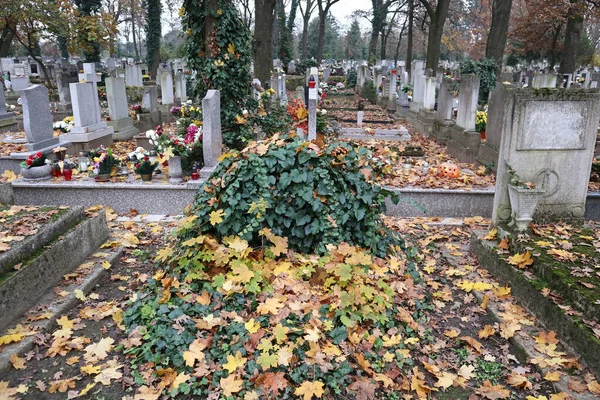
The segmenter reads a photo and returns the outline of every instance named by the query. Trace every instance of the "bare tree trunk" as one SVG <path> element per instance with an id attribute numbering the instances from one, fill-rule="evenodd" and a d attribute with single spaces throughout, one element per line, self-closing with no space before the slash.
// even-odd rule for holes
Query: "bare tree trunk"
<path id="1" fill-rule="evenodd" d="M 399 34 L 395 52 L 394 61 L 394 62 L 396 66 L 399 56 L 399 51 L 401 44 L 402 37 L 406 28 L 406 19 Z"/>
<path id="2" fill-rule="evenodd" d="M 323 56 L 324 46 L 325 27 L 328 9 L 324 13 L 320 11 L 319 14 L 319 23 L 317 48 L 316 61 L 320 64 Z"/>
<path id="3" fill-rule="evenodd" d="M 557 49 L 558 41 L 562 27 L 561 25 L 558 25 L 555 30 L 555 32 L 553 36 L 552 46 L 550 52 L 549 68 L 552 70 L 555 66 L 557 59 Z"/>
<path id="4" fill-rule="evenodd" d="M 305 59 L 307 58 L 307 54 L 308 52 L 307 48 L 308 36 L 308 32 L 309 20 L 310 16 L 308 13 L 303 19 L 302 43 L 302 58 Z"/>
<path id="5" fill-rule="evenodd" d="M 562 56 L 561 59 L 560 72 L 564 74 L 574 72 L 576 68 L 577 56 L 577 52 L 583 28 L 584 18 L 583 10 L 579 8 L 582 4 L 578 4 L 579 0 L 570 0 L 571 5 L 569 9 Z"/>
<path id="6" fill-rule="evenodd" d="M 412 71 L 413 47 L 413 36 L 414 14 L 414 0 L 408 0 L 408 26 L 407 45 L 406 64 L 405 62 L 407 72 L 410 78 Z"/>
<path id="7" fill-rule="evenodd" d="M 502 66 L 503 57 L 506 44 L 512 5 L 513 0 L 493 0 L 492 9 L 492 19 L 489 33 L 487 39 L 485 57 L 496 59 L 497 69 L 500 70 Z"/>
<path id="8" fill-rule="evenodd" d="M 137 45 L 136 34 L 135 24 L 134 5 L 134 0 L 131 0 L 130 4 L 131 6 L 131 20 L 133 39 L 133 45 L 136 58 L 136 60 L 139 60 L 139 53 Z"/>
<path id="9" fill-rule="evenodd" d="M 276 0 L 256 0 L 255 5 L 255 30 L 254 35 L 255 43 L 254 66 L 254 75 L 264 84 L 270 80 L 270 73 L 272 66 L 272 47 L 273 25 L 275 18 L 275 8 Z"/>
<path id="10" fill-rule="evenodd" d="M 375 62 L 374 58 L 376 57 L 376 49 L 379 36 L 379 31 L 372 30 L 371 35 L 371 37 L 369 47 L 369 61 L 371 62 Z"/>
<path id="11" fill-rule="evenodd" d="M 421 0 L 421 2 L 426 8 L 430 17 L 430 23 L 427 47 L 426 69 L 431 69 L 435 71 L 438 67 L 441 50 L 441 40 L 443 32 L 443 29 L 448 12 L 450 0 L 438 0 L 437 5 L 434 10 L 427 0 Z"/>

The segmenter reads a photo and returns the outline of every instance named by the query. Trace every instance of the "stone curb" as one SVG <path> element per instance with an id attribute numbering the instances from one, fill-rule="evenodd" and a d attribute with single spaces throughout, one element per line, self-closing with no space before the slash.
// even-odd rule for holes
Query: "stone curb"
<path id="1" fill-rule="evenodd" d="M 46 294 L 37 304 L 45 304 L 47 300 L 54 301 L 49 308 L 54 315 L 49 319 L 36 322 L 35 325 L 42 331 L 49 332 L 57 326 L 56 320 L 67 313 L 81 302 L 76 298 L 74 291 L 78 289 L 87 294 L 93 289 L 96 284 L 106 272 L 99 261 L 92 271 L 80 285 L 72 285 L 64 289 L 69 291 L 69 295 L 64 298 L 60 298 L 52 291 Z M 5 345 L 0 353 L 0 375 L 2 375 L 7 369 L 11 367 L 10 357 L 14 354 L 18 356 L 22 356 L 33 348 L 35 336 L 27 336 L 20 342 L 10 345 Z M 112 266 L 118 261 L 123 251 L 123 247 L 119 247 L 110 254 L 106 259 Z M 59 304 L 55 300 L 63 300 Z M 26 320 L 27 316 L 22 318 Z"/>
<path id="2" fill-rule="evenodd" d="M 0 330 L 7 328 L 14 320 L 18 318 L 40 299 L 46 291 L 52 288 L 61 280 L 63 275 L 72 271 L 99 248 L 109 237 L 109 233 L 105 211 L 101 210 L 96 216 L 83 221 L 73 228 L 59 237 L 42 249 L 38 249 L 39 254 L 34 254 L 30 262 L 26 262 L 21 268 L 4 280 L 0 286 Z"/>
<path id="3" fill-rule="evenodd" d="M 83 220 L 85 216 L 83 207 L 77 206 L 68 210 L 64 215 L 60 216 L 58 220 L 42 225 L 36 234 L 28 237 L 20 242 L 15 242 L 14 246 L 7 252 L 0 254 L 0 274 L 5 273 L 9 273 L 13 266 L 30 256 L 38 250 L 52 241 L 57 237 L 64 233 Z"/>
<path id="4" fill-rule="evenodd" d="M 14 203 L 14 195 L 11 183 L 1 183 L 0 186 L 0 204 L 9 205 L 15 204 Z"/>
<path id="5" fill-rule="evenodd" d="M 600 375 L 600 343 L 594 337 L 588 328 L 579 326 L 570 318 L 551 300 L 543 296 L 529 281 L 525 276 L 503 260 L 499 259 L 493 248 L 493 242 L 480 239 L 486 233 L 482 231 L 474 231 L 471 237 L 470 250 L 478 256 L 480 265 L 486 269 L 502 284 L 509 284 L 514 295 L 525 308 L 533 314 L 542 325 L 555 331 L 570 351 L 578 355 L 585 364 L 593 370 L 596 375 Z"/>

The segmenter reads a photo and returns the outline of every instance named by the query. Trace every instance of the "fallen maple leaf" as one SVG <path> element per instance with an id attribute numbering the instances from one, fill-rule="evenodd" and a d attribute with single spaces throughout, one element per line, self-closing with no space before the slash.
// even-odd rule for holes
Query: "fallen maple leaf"
<path id="1" fill-rule="evenodd" d="M 587 383 L 587 387 L 590 392 L 594 394 L 600 395 L 600 384 L 597 380 L 593 380 Z"/>
<path id="2" fill-rule="evenodd" d="M 224 365 L 223 363 L 223 368 L 225 369 L 231 374 L 237 369 L 244 366 L 247 360 L 247 358 L 242 357 L 242 353 L 238 351 L 235 355 L 236 356 L 228 355 L 227 357 L 227 361 Z"/>
<path id="3" fill-rule="evenodd" d="M 508 263 L 517 267 L 520 269 L 523 269 L 533 264 L 534 260 L 531 255 L 529 251 L 524 252 L 526 253 L 520 254 L 518 253 L 513 256 L 509 257 L 508 258 Z"/>
<path id="4" fill-rule="evenodd" d="M 506 380 L 507 383 L 513 387 L 521 389 L 531 390 L 533 386 L 531 382 L 528 380 L 526 376 L 518 374 L 513 371 L 509 375 Z"/>
<path id="5" fill-rule="evenodd" d="M 25 363 L 25 359 L 20 357 L 15 353 L 10 357 L 10 361 L 14 369 L 21 370 L 26 369 Z"/>
<path id="6" fill-rule="evenodd" d="M 230 375 L 226 378 L 220 378 L 220 386 L 223 391 L 223 395 L 227 397 L 232 395 L 234 393 L 241 391 L 243 382 L 245 382 L 241 379 L 237 379 L 235 375 Z"/>
<path id="7" fill-rule="evenodd" d="M 203 352 L 207 345 L 206 341 L 202 339 L 195 339 L 190 345 L 189 349 L 183 353 L 183 358 L 185 361 L 187 367 L 193 367 L 196 361 L 202 361 L 205 359 L 205 355 Z"/>
<path id="8" fill-rule="evenodd" d="M 490 325 L 485 325 L 483 329 L 478 331 L 478 336 L 480 339 L 484 339 L 495 334 L 496 332 L 496 330 Z"/>
<path id="9" fill-rule="evenodd" d="M 489 240 L 487 241 L 495 240 L 498 232 L 498 228 L 494 228 L 488 232 L 483 238 L 483 240 Z"/>
<path id="10" fill-rule="evenodd" d="M 503 387 L 502 385 L 495 385 L 493 386 L 489 380 L 483 381 L 483 385 L 476 389 L 476 393 L 482 396 L 483 398 L 491 400 L 501 399 L 505 399 L 510 397 L 511 392 Z"/>
<path id="11" fill-rule="evenodd" d="M 298 395 L 298 396 L 302 395 L 304 400 L 311 400 L 313 396 L 314 396 L 320 399 L 324 392 L 324 384 L 319 381 L 310 382 L 312 381 L 305 381 L 295 390 L 294 394 Z"/>
<path id="12" fill-rule="evenodd" d="M 94 363 L 107 357 L 109 351 L 111 351 L 114 343 L 114 339 L 108 337 L 102 339 L 97 343 L 92 344 L 88 345 L 85 349 L 84 359 L 89 363 Z"/>
<path id="13" fill-rule="evenodd" d="M 355 393 L 356 400 L 375 400 L 375 390 L 377 389 L 377 385 L 369 378 L 363 377 L 359 377 L 357 380 L 348 386 L 348 389 Z"/>
<path id="14" fill-rule="evenodd" d="M 547 372 L 544 377 L 545 380 L 552 382 L 558 382 L 560 379 L 560 372 L 558 371 L 553 371 L 551 372 Z"/>

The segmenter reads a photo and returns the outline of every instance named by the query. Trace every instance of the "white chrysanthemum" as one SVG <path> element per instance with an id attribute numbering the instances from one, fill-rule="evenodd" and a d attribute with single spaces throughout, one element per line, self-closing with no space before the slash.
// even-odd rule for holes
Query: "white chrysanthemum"
<path id="1" fill-rule="evenodd" d="M 155 134 L 155 131 L 153 130 L 149 130 L 147 131 L 146 132 L 146 138 L 153 138 Z"/>

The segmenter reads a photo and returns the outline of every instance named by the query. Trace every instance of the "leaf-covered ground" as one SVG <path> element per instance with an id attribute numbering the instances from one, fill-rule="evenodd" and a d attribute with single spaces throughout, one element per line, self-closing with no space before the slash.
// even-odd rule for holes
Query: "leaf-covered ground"
<path id="1" fill-rule="evenodd" d="M 36 234 L 41 226 L 45 224 L 53 221 L 66 211 L 67 207 L 54 207 L 24 206 L 16 206 L 4 207 L 0 204 L 0 254 L 11 249 L 14 243 L 20 242 L 32 235 Z"/>
<path id="2" fill-rule="evenodd" d="M 240 303 L 232 309 L 231 300 L 239 300 L 240 293 L 234 293 L 249 276 L 241 264 L 229 272 L 223 283 L 231 279 L 230 296 L 207 298 L 204 291 L 186 294 L 171 288 L 178 284 L 157 268 L 154 260 L 157 255 L 165 257 L 164 233 L 182 222 L 151 222 L 140 216 L 119 218 L 110 213 L 113 236 L 107 246 L 127 245 L 120 262 L 111 268 L 94 290 L 81 299 L 81 304 L 59 320 L 59 326 L 52 332 L 34 332 L 37 346 L 23 357 L 12 358 L 13 367 L 0 380 L 0 399 L 81 398 L 108 399 L 159 399 L 159 390 L 183 399 L 186 389 L 203 380 L 211 398 L 354 398 L 525 399 L 567 399 L 568 393 L 555 393 L 553 382 L 566 378 L 572 396 L 600 394 L 599 381 L 562 348 L 553 332 L 540 329 L 532 316 L 516 304 L 508 288 L 498 286 L 467 252 L 471 226 L 480 228 L 488 224 L 480 218 L 467 219 L 464 224 L 439 225 L 439 221 L 387 219 L 388 224 L 398 230 L 418 252 L 414 254 L 422 282 L 400 272 L 407 267 L 402 256 L 397 264 L 366 259 L 362 252 L 341 246 L 334 251 L 332 265 L 330 287 L 337 288 L 328 296 L 316 296 L 325 286 L 327 274 L 309 279 L 293 279 L 287 272 L 301 265 L 308 269 L 318 258 L 299 259 L 292 256 L 287 263 L 278 263 L 277 278 L 268 277 L 273 287 L 256 295 L 254 304 Z M 139 329 L 126 334 L 123 319 L 131 302 L 148 292 L 141 289 L 159 282 L 161 293 L 178 299 L 162 299 L 165 305 L 190 295 L 205 316 L 189 322 L 174 308 L 153 318 L 166 321 L 177 334 L 169 339 L 174 343 L 192 331 L 196 333 L 180 356 L 180 365 L 171 369 L 157 367 L 167 359 L 131 368 L 132 350 L 159 337 L 148 337 Z M 390 316 L 396 322 L 373 329 L 372 323 L 357 324 L 345 332 L 329 330 L 326 307 L 334 304 L 337 291 L 350 271 L 344 265 L 355 266 L 371 261 L 375 274 L 360 275 L 365 282 L 386 273 L 393 291 L 393 303 L 405 310 Z M 528 360 L 508 340 L 515 335 L 532 339 L 539 354 Z M 225 246 L 240 252 L 250 251 L 239 240 Z M 497 308 L 500 321 L 492 319 L 487 308 Z M 17 337 L 28 328 L 23 325 L 12 332 Z M 336 394 L 335 381 L 343 382 Z M 255 257 L 256 264 L 270 270 Z M 243 313 L 247 306 L 255 315 Z"/>

